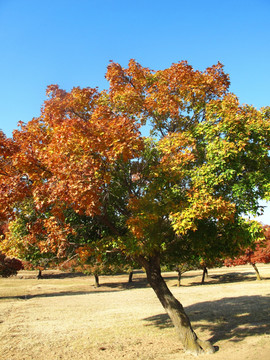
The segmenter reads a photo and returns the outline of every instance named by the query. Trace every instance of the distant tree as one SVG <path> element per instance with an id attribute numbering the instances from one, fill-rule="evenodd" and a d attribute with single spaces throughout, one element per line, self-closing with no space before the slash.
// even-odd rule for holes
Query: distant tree
<path id="1" fill-rule="evenodd" d="M 56 244 L 57 238 L 55 237 L 52 239 L 48 230 L 47 224 L 48 213 L 44 214 L 39 213 L 35 207 L 32 198 L 25 198 L 23 201 L 17 204 L 12 218 L 6 224 L 3 238 L 0 244 L 0 250 L 19 259 L 23 262 L 25 269 L 38 269 L 38 278 L 42 278 L 42 270 L 52 267 L 54 268 L 67 257 Z"/>
<path id="2" fill-rule="evenodd" d="M 266 225 L 264 228 L 265 240 L 260 240 L 255 243 L 253 247 L 248 247 L 247 249 L 243 250 L 241 255 L 236 257 L 227 259 L 224 261 L 224 265 L 229 266 L 227 267 L 234 266 L 250 264 L 254 269 L 256 274 L 257 280 L 261 280 L 260 274 L 256 264 L 261 263 L 270 263 L 270 226 Z"/>
<path id="3" fill-rule="evenodd" d="M 182 273 L 189 270 L 194 270 L 203 269 L 201 284 L 203 284 L 208 273 L 208 268 L 218 267 L 222 266 L 224 259 L 239 254 L 256 239 L 262 236 L 262 230 L 257 222 L 248 222 L 241 218 L 239 218 L 232 223 L 228 223 L 217 226 L 216 220 L 210 219 L 197 221 L 197 231 L 188 231 L 182 238 L 182 245 L 180 249 L 178 243 L 174 242 L 170 252 L 163 260 L 163 264 L 165 264 L 167 269 L 173 270 L 177 269 L 179 281 Z"/>
<path id="4" fill-rule="evenodd" d="M 23 269 L 23 265 L 21 261 L 15 258 L 11 258 L 6 256 L 6 255 L 1 252 L 0 253 L 0 276 L 4 277 L 8 277 L 14 275 L 16 275 L 18 271 Z"/>
<path id="5" fill-rule="evenodd" d="M 99 278 L 100 275 L 112 275 L 117 274 L 128 273 L 128 282 L 132 282 L 133 269 L 138 268 L 138 264 L 137 264 L 130 258 L 129 258 L 124 254 L 118 251 L 118 249 L 113 249 L 109 250 L 108 248 L 104 250 L 98 249 L 94 249 L 90 246 L 79 247 L 76 251 L 78 255 L 77 268 L 84 272 L 84 273 L 93 275 L 95 279 L 95 286 L 100 287 Z"/>

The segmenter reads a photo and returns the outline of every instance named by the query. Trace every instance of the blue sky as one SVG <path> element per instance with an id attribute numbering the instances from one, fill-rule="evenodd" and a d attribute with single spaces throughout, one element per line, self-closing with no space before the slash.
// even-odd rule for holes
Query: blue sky
<path id="1" fill-rule="evenodd" d="M 249 103 L 259 108 L 270 104 L 270 72 L 269 68 L 270 50 L 270 0 L 229 0 L 225 1 L 181 0 L 139 0 L 133 1 L 107 0 L 0 0 L 0 128 L 10 137 L 19 120 L 26 122 L 39 114 L 41 105 L 45 99 L 46 85 L 57 84 L 68 91 L 74 86 L 86 86 L 104 88 L 108 86 L 104 76 L 110 59 L 126 67 L 130 58 L 134 58 L 144 66 L 156 70 L 165 68 L 178 61 L 187 60 L 194 68 L 202 70 L 218 61 L 222 62 L 231 79 L 231 91 L 237 95 L 242 103 Z M 270 223 L 270 207 L 260 220 L 265 223 Z"/>

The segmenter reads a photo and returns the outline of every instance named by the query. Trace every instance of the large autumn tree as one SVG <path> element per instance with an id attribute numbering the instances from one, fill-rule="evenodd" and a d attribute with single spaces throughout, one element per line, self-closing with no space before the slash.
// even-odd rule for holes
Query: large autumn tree
<path id="1" fill-rule="evenodd" d="M 39 117 L 32 120 L 13 133 L 13 139 L 7 139 L 2 133 L 0 138 L 1 160 L 0 182 L 1 192 L 0 216 L 11 219 L 22 201 L 30 198 L 38 212 L 44 215 L 39 218 L 39 229 L 50 234 L 46 240 L 40 243 L 38 231 L 32 235 L 41 249 L 58 249 L 58 255 L 62 256 L 70 247 L 70 241 L 75 236 L 72 226 L 65 221 L 65 213 L 71 209 L 79 214 L 90 218 L 91 230 L 96 230 L 91 239 L 81 241 L 81 252 L 85 256 L 108 249 L 121 252 L 132 258 L 146 270 L 148 280 L 176 328 L 185 349 L 191 353 L 214 352 L 214 348 L 209 342 L 198 339 L 181 304 L 171 293 L 161 275 L 160 265 L 165 262 L 175 261 L 175 256 L 188 260 L 199 253 L 208 258 L 212 254 L 227 255 L 237 248 L 247 246 L 260 234 L 260 228 L 254 223 L 245 222 L 241 217 L 243 213 L 260 211 L 259 198 L 269 198 L 270 181 L 269 166 L 269 108 L 258 110 L 248 105 L 241 106 L 235 94 L 229 93 L 229 78 L 220 63 L 201 71 L 195 70 L 186 62 L 176 63 L 166 70 L 152 71 L 131 60 L 126 69 L 114 62 L 109 64 L 106 76 L 110 86 L 108 91 L 74 88 L 69 93 L 54 85 L 48 87 L 48 98 L 45 102 Z M 139 133 L 139 127 L 146 124 L 152 128 L 151 137 L 145 138 Z"/>

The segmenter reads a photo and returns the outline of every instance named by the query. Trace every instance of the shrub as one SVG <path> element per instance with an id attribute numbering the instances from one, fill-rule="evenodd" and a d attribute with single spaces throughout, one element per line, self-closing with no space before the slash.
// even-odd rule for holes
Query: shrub
<path id="1" fill-rule="evenodd" d="M 4 277 L 8 277 L 14 275 L 16 275 L 19 270 L 23 269 L 23 265 L 21 261 L 15 258 L 11 258 L 0 252 L 0 276 Z"/>

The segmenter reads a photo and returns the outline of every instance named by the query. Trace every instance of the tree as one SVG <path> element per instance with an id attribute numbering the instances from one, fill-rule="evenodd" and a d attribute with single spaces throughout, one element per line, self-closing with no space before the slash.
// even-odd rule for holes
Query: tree
<path id="1" fill-rule="evenodd" d="M 0 276 L 4 277 L 8 277 L 14 275 L 16 275 L 18 271 L 23 269 L 23 265 L 22 263 L 19 259 L 7 257 L 6 255 L 1 252 L 0 253 Z"/>
<path id="2" fill-rule="evenodd" d="M 38 211 L 46 215 L 44 219 L 50 238 L 47 245 L 64 251 L 69 248 L 72 232 L 64 214 L 70 208 L 80 215 L 87 215 L 95 224 L 96 234 L 87 241 L 87 246 L 117 249 L 132 258 L 145 269 L 148 280 L 176 328 L 185 349 L 195 354 L 214 351 L 213 345 L 198 339 L 181 304 L 172 294 L 161 275 L 160 264 L 175 258 L 175 254 L 189 253 L 188 259 L 200 252 L 209 256 L 217 242 L 219 254 L 224 247 L 226 253 L 235 247 L 248 246 L 261 231 L 258 225 L 242 221 L 242 213 L 261 211 L 257 200 L 269 197 L 269 108 L 259 110 L 247 105 L 241 106 L 236 96 L 228 92 L 229 78 L 220 63 L 201 71 L 196 71 L 186 62 L 176 63 L 166 70 L 152 71 L 131 60 L 127 68 L 112 62 L 108 67 L 106 77 L 110 84 L 109 91 L 74 88 L 68 93 L 55 85 L 48 87 L 48 97 L 43 106 L 40 117 L 21 125 L 21 129 L 13 133 L 13 140 L 1 136 L 2 145 L 0 186 L 2 191 L 1 214 L 12 217 L 17 203 L 27 196 L 31 196 Z M 152 124 L 151 138 L 143 138 L 139 131 L 139 125 Z M 209 230 L 213 233 L 212 238 L 204 232 Z M 206 242 L 211 238 L 211 246 Z"/>
<path id="3" fill-rule="evenodd" d="M 133 270 L 136 265 L 132 260 L 124 256 L 121 252 L 112 250 L 106 250 L 102 252 L 98 253 L 97 249 L 94 249 L 90 247 L 82 247 L 78 248 L 78 255 L 77 268 L 84 272 L 84 273 L 94 275 L 95 281 L 95 286 L 100 287 L 99 278 L 100 275 L 110 275 L 122 273 L 129 273 L 128 280 L 129 283 L 132 282 Z"/>
<path id="4" fill-rule="evenodd" d="M 103 224 L 99 216 L 92 217 L 79 214 L 70 209 L 65 212 L 65 222 L 71 226 L 72 232 L 69 237 L 70 251 L 69 252 L 73 257 L 76 253 L 76 268 L 79 269 L 85 273 L 94 275 L 95 279 L 95 285 L 99 287 L 99 275 L 108 275 L 123 272 L 129 272 L 129 282 L 132 281 L 132 269 L 139 266 L 132 259 L 118 249 L 112 237 L 113 233 L 111 229 Z"/>
<path id="5" fill-rule="evenodd" d="M 228 223 L 223 226 L 220 223 L 218 228 L 217 225 L 212 219 L 202 220 L 197 221 L 197 231 L 188 231 L 184 239 L 185 243 L 179 248 L 179 244 L 176 242 L 163 261 L 170 270 L 176 269 L 178 273 L 178 284 L 180 284 L 181 274 L 182 273 L 189 270 L 199 269 L 203 269 L 202 279 L 201 284 L 203 284 L 209 268 L 222 266 L 225 258 L 233 256 L 237 256 L 252 242 L 252 238 L 256 239 L 262 236 L 262 228 L 255 222 L 246 222 L 243 218 L 239 218 L 237 222 Z"/>
<path id="6" fill-rule="evenodd" d="M 38 269 L 38 278 L 42 277 L 41 271 L 49 267 L 55 267 L 68 257 L 68 251 L 64 255 L 60 247 L 55 246 L 51 246 L 50 238 L 51 234 L 47 230 L 46 224 L 49 213 L 42 214 L 36 210 L 32 198 L 26 198 L 15 206 L 13 217 L 6 225 L 3 238 L 0 244 L 1 250 L 10 255 L 18 258 L 23 261 L 24 267 L 26 269 Z"/>
<path id="7" fill-rule="evenodd" d="M 14 275 L 16 275 L 18 271 L 23 269 L 24 267 L 21 261 L 20 260 L 13 257 L 12 258 L 7 256 L 1 251 L 0 252 L 0 276 L 4 277 L 8 277 Z M 8 227 L 8 223 L 4 220 L 0 225 L 0 241 L 4 239 L 5 239 L 5 233 Z"/>
<path id="8" fill-rule="evenodd" d="M 262 280 L 258 269 L 256 265 L 258 263 L 270 263 L 270 226 L 264 226 L 264 231 L 265 239 L 259 240 L 254 243 L 252 247 L 248 247 L 247 249 L 240 249 L 242 250 L 239 256 L 232 258 L 225 259 L 224 264 L 229 267 L 232 266 L 251 264 L 254 269 L 256 274 L 257 280 Z"/>

